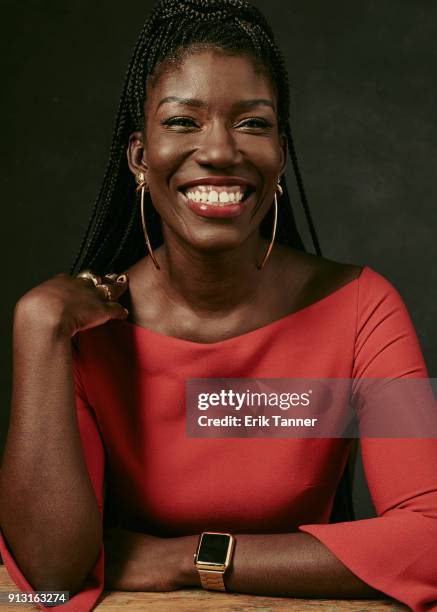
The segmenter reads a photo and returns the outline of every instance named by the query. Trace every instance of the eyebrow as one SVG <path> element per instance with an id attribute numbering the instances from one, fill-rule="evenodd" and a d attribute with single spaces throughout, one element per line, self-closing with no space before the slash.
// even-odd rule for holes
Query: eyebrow
<path id="1" fill-rule="evenodd" d="M 179 104 L 195 107 L 202 108 L 207 107 L 207 103 L 203 101 L 198 99 L 178 97 L 179 96 L 168 96 L 160 100 L 157 109 L 163 104 L 175 102 Z M 257 106 L 266 106 L 270 107 L 274 110 L 275 109 L 274 105 L 272 101 L 268 99 L 258 98 L 259 99 L 242 100 L 233 105 L 243 110 L 250 109 Z"/>

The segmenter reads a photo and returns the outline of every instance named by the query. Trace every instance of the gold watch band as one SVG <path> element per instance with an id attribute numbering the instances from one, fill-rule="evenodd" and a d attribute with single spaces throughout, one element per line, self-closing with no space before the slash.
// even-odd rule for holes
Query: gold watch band
<path id="1" fill-rule="evenodd" d="M 227 591 L 226 587 L 224 583 L 224 575 L 230 565 L 234 550 L 235 540 L 234 536 L 229 533 L 215 532 L 202 532 L 199 537 L 196 551 L 194 554 L 194 563 L 199 574 L 201 585 L 204 589 L 210 590 Z"/>
<path id="2" fill-rule="evenodd" d="M 204 589 L 226 591 L 224 583 L 223 576 L 224 572 L 220 571 L 198 569 L 199 574 L 201 582 L 201 585 Z"/>

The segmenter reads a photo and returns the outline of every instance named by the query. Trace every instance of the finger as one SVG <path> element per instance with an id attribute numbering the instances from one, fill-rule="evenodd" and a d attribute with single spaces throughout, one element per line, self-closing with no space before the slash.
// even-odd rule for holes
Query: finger
<path id="1" fill-rule="evenodd" d="M 105 302 L 108 301 L 113 301 L 114 299 L 114 295 L 111 286 L 107 283 L 100 283 L 96 285 L 95 286 L 95 287 Z"/>
<path id="2" fill-rule="evenodd" d="M 109 286 L 111 290 L 111 299 L 116 300 L 125 292 L 128 286 L 129 282 L 128 274 L 126 273 L 119 275 L 115 273 L 109 273 L 103 277 L 102 284 L 105 284 Z"/>
<path id="3" fill-rule="evenodd" d="M 109 273 L 105 275 L 104 274 L 103 279 L 108 279 L 112 281 L 112 282 L 116 282 L 115 281 L 119 275 L 116 273 Z"/>
<path id="4" fill-rule="evenodd" d="M 80 281 L 90 287 L 95 287 L 95 285 L 92 279 L 88 278 L 80 277 L 74 277 L 79 281 Z"/>
<path id="5" fill-rule="evenodd" d="M 127 284 L 117 283 L 105 283 L 104 285 L 108 288 L 109 292 L 107 293 L 105 289 L 102 288 L 103 295 L 107 300 L 106 295 L 110 295 L 109 301 L 117 301 L 121 295 L 125 292 L 127 288 Z"/>
<path id="6" fill-rule="evenodd" d="M 124 284 L 128 283 L 129 279 L 127 273 L 121 274 L 120 275 L 116 273 L 108 273 L 101 278 L 103 279 L 107 279 L 112 282 L 115 282 Z"/>
<path id="7" fill-rule="evenodd" d="M 102 282 L 102 278 L 98 275 L 93 273 L 89 270 L 83 270 L 83 271 L 79 273 L 76 277 L 84 280 L 89 280 L 94 284 L 96 285 L 101 283 Z"/>
<path id="8" fill-rule="evenodd" d="M 109 313 L 111 318 L 125 319 L 129 314 L 129 311 L 118 303 L 116 302 L 107 302 L 107 309 Z"/>

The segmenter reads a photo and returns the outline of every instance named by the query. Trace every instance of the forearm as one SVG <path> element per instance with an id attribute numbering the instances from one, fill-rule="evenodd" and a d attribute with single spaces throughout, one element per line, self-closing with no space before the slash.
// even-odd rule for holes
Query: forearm
<path id="1" fill-rule="evenodd" d="M 242 593 L 309 598 L 374 598 L 387 597 L 382 593 L 374 589 L 362 581 L 349 570 L 319 540 L 308 534 L 299 532 L 279 534 L 249 534 L 235 535 L 236 543 L 232 564 L 225 574 L 224 580 L 227 590 Z M 201 586 L 198 574 L 193 564 L 193 559 L 198 537 L 193 535 L 190 541 L 181 542 L 185 548 L 183 567 L 183 586 Z"/>
<path id="2" fill-rule="evenodd" d="M 71 340 L 46 321 L 29 325 L 29 313 L 24 313 L 18 309 L 14 321 L 14 368 L 10 424 L 0 477 L 0 520 L 3 533 L 18 564 L 34 588 L 60 588 L 71 590 L 77 589 L 97 557 L 102 537 L 100 514 L 85 464 L 75 410 L 74 387 L 72 372 Z"/>
<path id="3" fill-rule="evenodd" d="M 299 532 L 279 534 L 249 534 L 235 535 L 236 542 L 233 560 L 224 577 L 227 590 L 235 592 L 264 595 L 310 598 L 380 598 L 386 595 L 370 587 L 351 572 L 320 542 L 309 534 Z M 162 538 L 116 528 L 110 532 L 105 540 L 106 588 L 131 591 L 159 591 L 201 586 L 198 572 L 194 565 L 194 554 L 198 540 L 198 535 L 169 538 Z"/>

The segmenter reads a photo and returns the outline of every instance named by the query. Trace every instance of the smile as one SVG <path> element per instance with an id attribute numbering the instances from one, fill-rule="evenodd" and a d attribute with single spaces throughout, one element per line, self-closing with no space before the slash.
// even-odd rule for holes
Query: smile
<path id="1" fill-rule="evenodd" d="M 247 194 L 248 190 L 243 190 L 241 186 L 235 185 L 225 186 L 210 185 L 207 184 L 203 185 L 196 185 L 182 192 L 191 201 L 203 204 L 205 209 L 209 205 L 221 207 L 237 203 L 243 200 Z"/>

